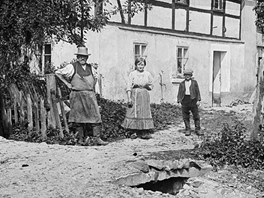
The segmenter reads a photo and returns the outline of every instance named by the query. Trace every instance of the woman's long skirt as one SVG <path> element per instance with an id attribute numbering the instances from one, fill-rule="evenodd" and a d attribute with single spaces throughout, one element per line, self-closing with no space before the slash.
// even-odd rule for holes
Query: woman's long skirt
<path id="1" fill-rule="evenodd" d="M 133 105 L 131 108 L 127 108 L 126 116 L 122 126 L 123 127 L 127 129 L 131 129 L 144 130 L 153 129 L 154 127 L 150 106 L 150 97 L 148 91 L 145 89 L 135 88 L 137 89 L 132 89 L 132 93 L 131 97 Z"/>

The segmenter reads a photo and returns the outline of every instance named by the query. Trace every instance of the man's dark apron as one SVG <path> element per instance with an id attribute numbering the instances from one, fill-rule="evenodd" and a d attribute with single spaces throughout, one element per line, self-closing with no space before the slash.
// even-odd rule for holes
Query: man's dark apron
<path id="1" fill-rule="evenodd" d="M 72 88 L 72 90 L 70 94 L 70 108 L 71 108 L 69 116 L 69 122 L 82 123 L 101 123 L 101 117 L 98 106 L 94 89 L 95 85 L 95 80 L 92 74 L 91 67 L 87 65 L 85 71 L 82 67 L 78 62 L 77 62 L 73 64 L 75 69 L 75 73 L 72 78 L 71 82 Z"/>

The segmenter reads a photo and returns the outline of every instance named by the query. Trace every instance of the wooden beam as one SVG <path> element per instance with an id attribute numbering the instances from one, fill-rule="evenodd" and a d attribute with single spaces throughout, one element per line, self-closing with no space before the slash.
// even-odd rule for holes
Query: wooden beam
<path id="1" fill-rule="evenodd" d="M 213 35 L 213 0 L 211 2 L 211 12 L 210 10 L 211 15 L 210 26 L 210 35 Z"/>
<path id="2" fill-rule="evenodd" d="M 226 28 L 225 25 L 225 21 L 226 13 L 225 15 L 226 5 L 226 0 L 223 0 L 223 11 L 225 12 L 223 12 L 222 27 L 222 36 L 225 37 Z"/>
<path id="3" fill-rule="evenodd" d="M 188 6 L 186 9 L 186 31 L 189 32 L 189 28 L 190 16 L 190 10 Z"/>
<path id="4" fill-rule="evenodd" d="M 170 3 L 160 1 L 155 0 L 151 1 L 151 3 L 152 5 L 166 8 L 172 8 L 172 4 Z"/>
<path id="5" fill-rule="evenodd" d="M 128 0 L 128 24 L 131 24 L 131 0 Z"/>
<path id="6" fill-rule="evenodd" d="M 148 6 L 146 2 L 145 1 L 144 14 L 144 26 L 147 26 L 147 23 L 148 19 L 147 21 L 148 17 Z"/>
<path id="7" fill-rule="evenodd" d="M 242 7 L 243 9 L 242 5 L 242 1 L 240 4 L 240 12 L 239 21 L 240 19 L 239 24 L 239 40 L 241 40 L 241 36 L 242 26 L 242 19 L 241 14 L 242 16 Z"/>
<path id="8" fill-rule="evenodd" d="M 172 28 L 174 31 L 175 27 L 175 0 L 172 0 Z"/>
<path id="9" fill-rule="evenodd" d="M 120 15 L 121 19 L 121 23 L 125 24 L 125 19 L 124 14 L 122 8 L 122 6 L 120 0 L 117 0 L 117 3 Z"/>

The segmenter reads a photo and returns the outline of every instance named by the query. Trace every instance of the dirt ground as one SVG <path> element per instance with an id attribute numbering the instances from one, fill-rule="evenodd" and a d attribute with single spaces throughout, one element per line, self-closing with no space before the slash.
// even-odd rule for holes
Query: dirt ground
<path id="1" fill-rule="evenodd" d="M 140 188 L 134 188 L 122 185 L 117 185 L 113 182 L 118 178 L 131 174 L 131 168 L 128 163 L 141 160 L 149 156 L 153 153 L 193 148 L 198 143 L 202 140 L 194 134 L 188 137 L 177 131 L 183 128 L 183 124 L 178 126 L 174 126 L 166 130 L 155 132 L 152 139 L 147 140 L 137 139 L 126 139 L 113 142 L 106 146 L 89 146 L 91 147 L 77 146 L 49 145 L 45 143 L 35 143 L 21 142 L 9 140 L 0 137 L 0 197 L 3 198 L 49 198 L 55 198 L 59 197 L 68 198 L 96 197 L 113 198 L 130 198 L 183 197 L 191 197 L 212 198 L 217 197 L 243 198 L 264 197 L 264 192 L 260 192 L 249 185 L 233 181 L 237 176 L 226 170 L 216 172 L 210 171 L 206 175 L 189 179 L 189 183 L 185 185 L 178 195 L 174 195 L 151 191 Z M 221 128 L 221 122 L 228 121 L 232 122 L 233 115 L 246 122 L 252 119 L 251 109 L 252 105 L 240 105 L 232 107 L 206 108 L 202 116 L 202 125 L 206 128 L 206 132 L 210 133 L 209 125 L 216 130 Z M 224 115 L 222 120 L 215 120 L 215 115 L 219 114 Z"/>

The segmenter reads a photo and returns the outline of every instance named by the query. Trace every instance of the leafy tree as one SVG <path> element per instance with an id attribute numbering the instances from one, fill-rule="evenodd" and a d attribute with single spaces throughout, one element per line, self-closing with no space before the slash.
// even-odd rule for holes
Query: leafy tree
<path id="1" fill-rule="evenodd" d="M 3 76 L 8 77 L 7 73 L 15 73 L 11 70 L 17 67 L 23 69 L 28 68 L 27 61 L 22 62 L 21 56 L 28 53 L 41 52 L 41 48 L 46 38 L 51 38 L 57 41 L 64 40 L 64 41 L 78 45 L 84 44 L 85 40 L 84 34 L 88 31 L 100 31 L 108 22 L 112 14 L 122 13 L 123 18 L 122 22 L 125 23 L 124 14 L 125 12 L 131 16 L 135 13 L 144 9 L 146 0 L 129 0 L 122 5 L 121 6 L 120 0 L 117 0 L 118 6 L 114 7 L 113 10 L 101 9 L 103 5 L 112 4 L 113 1 L 107 0 L 23 0 L 0 0 L 0 60 L 2 64 L 0 66 L 0 81 L 2 85 L 7 83 Z"/>

